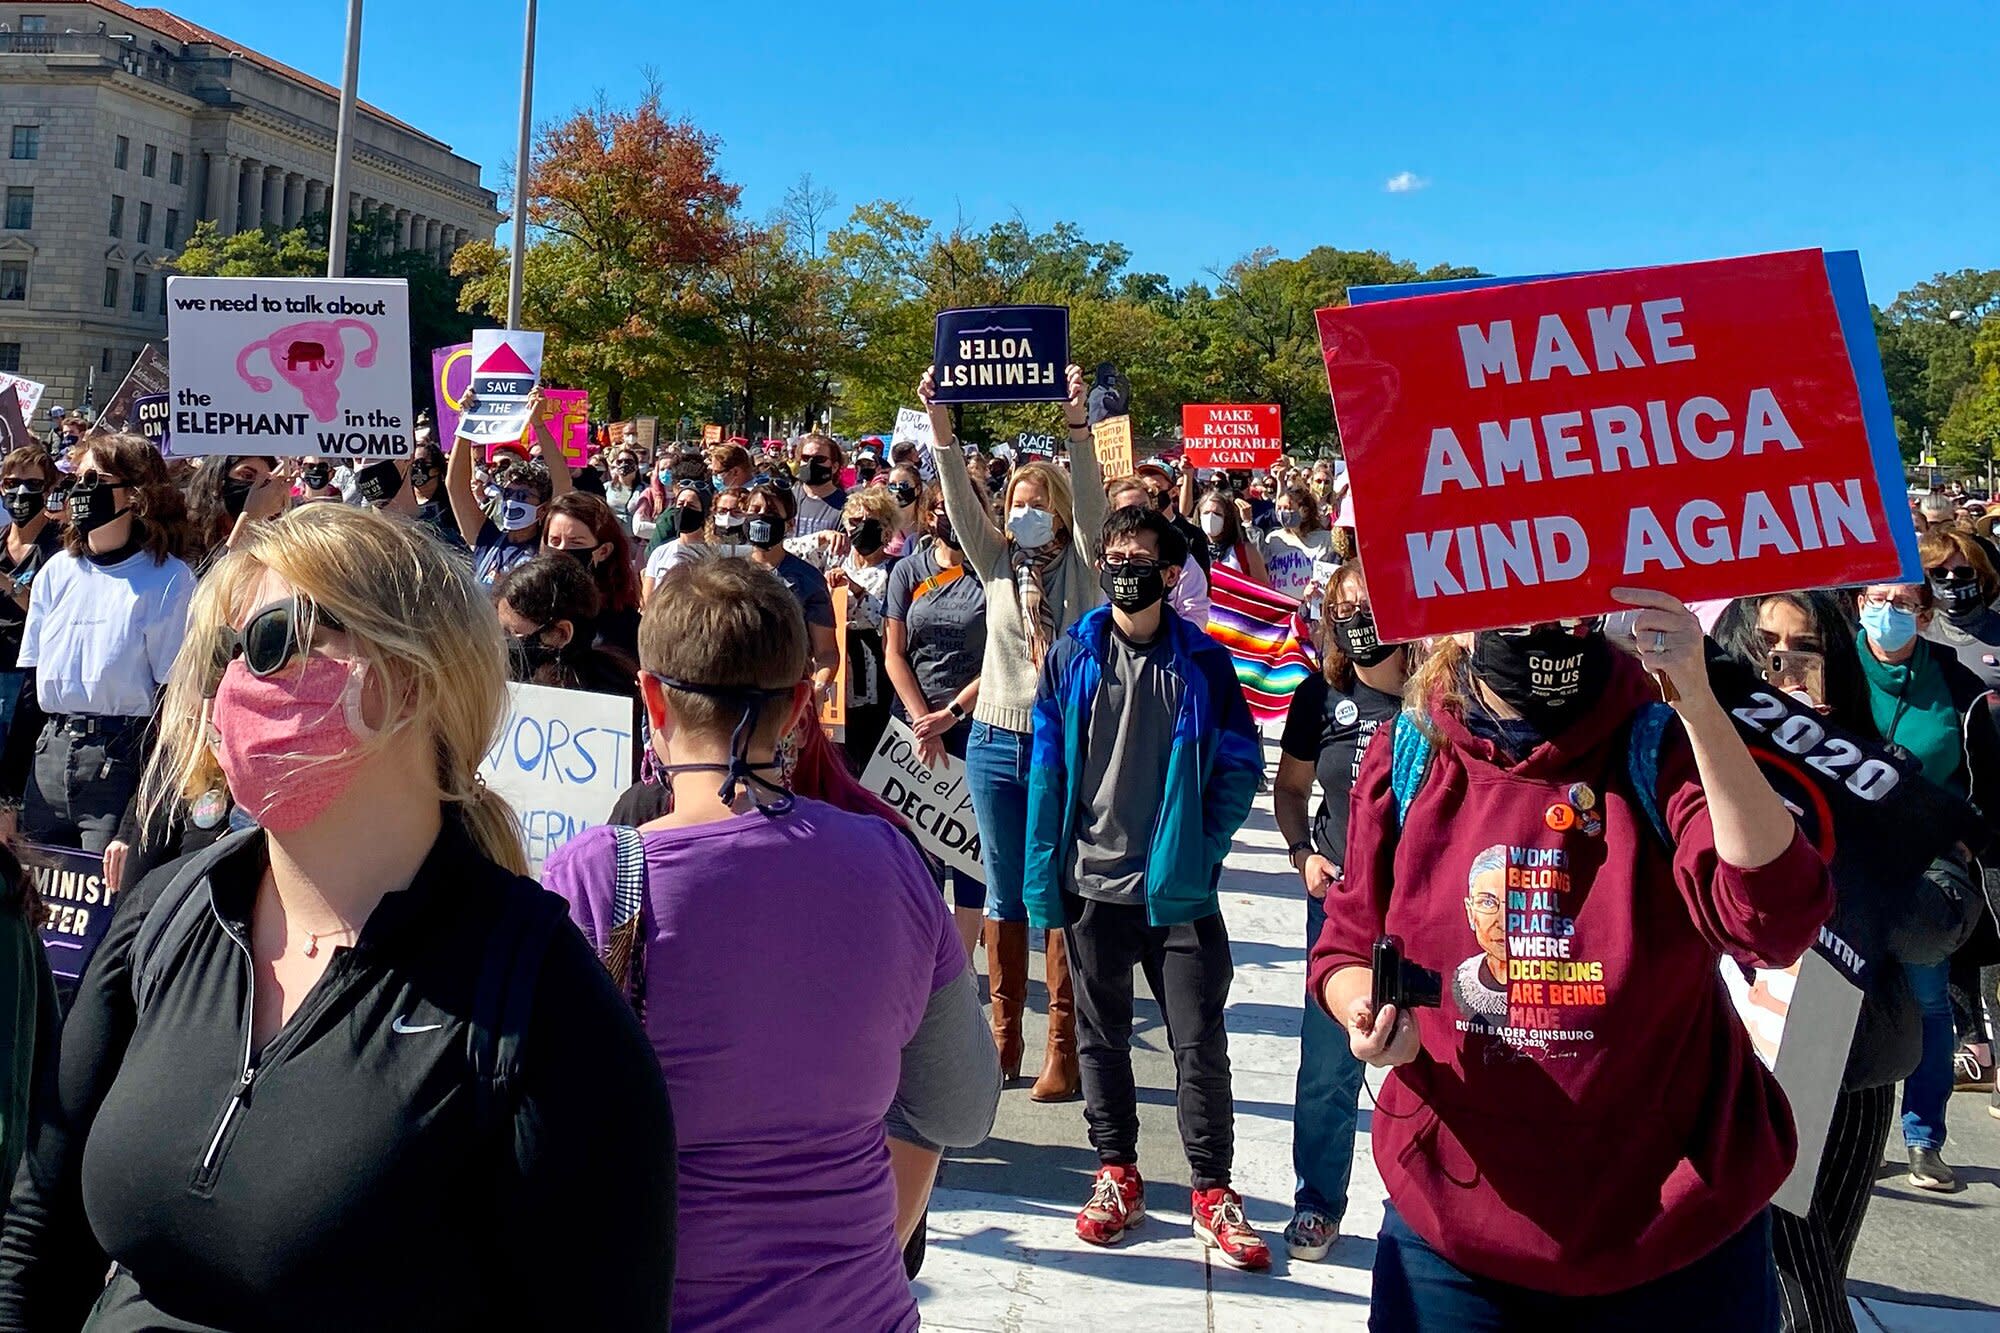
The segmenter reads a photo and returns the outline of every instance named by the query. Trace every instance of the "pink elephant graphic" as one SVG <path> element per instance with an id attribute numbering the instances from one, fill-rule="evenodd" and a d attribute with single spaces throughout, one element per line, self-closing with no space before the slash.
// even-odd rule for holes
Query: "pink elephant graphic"
<path id="1" fill-rule="evenodd" d="M 242 349 L 236 361 L 237 373 L 255 393 L 269 393 L 274 386 L 272 379 L 249 370 L 250 361 L 259 351 L 267 354 L 276 373 L 299 392 L 308 409 L 322 422 L 334 421 L 340 401 L 338 382 L 346 361 L 342 333 L 352 328 L 366 334 L 369 344 L 354 355 L 354 365 L 366 369 L 374 364 L 379 338 L 370 324 L 352 318 L 334 321 L 311 321 L 284 327 Z"/>

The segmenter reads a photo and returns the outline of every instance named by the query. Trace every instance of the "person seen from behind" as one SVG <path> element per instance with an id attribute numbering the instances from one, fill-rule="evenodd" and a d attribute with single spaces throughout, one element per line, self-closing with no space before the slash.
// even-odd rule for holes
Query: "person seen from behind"
<path id="1" fill-rule="evenodd" d="M 800 797 L 781 786 L 776 744 L 795 725 L 812 725 L 806 626 L 796 598 L 768 569 L 740 560 L 698 560 L 666 572 L 641 627 L 642 688 L 650 744 L 672 789 L 672 811 L 635 831 L 595 827 L 550 856 L 544 875 L 643 1018 L 670 1089 L 679 1128 L 681 1237 L 673 1316 L 676 1330 L 917 1329 L 919 1317 L 902 1252 L 924 1211 L 941 1146 L 975 1146 L 989 1132 L 998 1096 L 997 1060 L 983 1030 L 966 959 L 925 863 L 891 823 Z"/>

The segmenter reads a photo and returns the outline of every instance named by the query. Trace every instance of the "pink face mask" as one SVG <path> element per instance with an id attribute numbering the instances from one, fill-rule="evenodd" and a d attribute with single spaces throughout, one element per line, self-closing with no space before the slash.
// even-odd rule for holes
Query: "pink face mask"
<path id="1" fill-rule="evenodd" d="M 229 663 L 211 706 L 210 740 L 235 802 L 269 832 L 293 832 L 312 823 L 347 790 L 358 768 L 357 753 L 364 733 L 358 715 L 360 673 L 350 662 L 314 655 L 270 678 L 258 678 L 240 658 Z"/>

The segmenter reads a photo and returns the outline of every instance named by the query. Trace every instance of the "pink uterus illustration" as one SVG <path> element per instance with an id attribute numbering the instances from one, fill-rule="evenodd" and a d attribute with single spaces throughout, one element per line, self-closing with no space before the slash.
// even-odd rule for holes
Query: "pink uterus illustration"
<path id="1" fill-rule="evenodd" d="M 275 385 L 270 378 L 250 371 L 249 363 L 259 351 L 267 354 L 276 373 L 298 391 L 307 408 L 323 423 L 335 420 L 340 398 L 338 380 L 345 367 L 344 330 L 359 330 L 367 336 L 368 345 L 354 355 L 354 365 L 366 369 L 374 363 L 379 337 L 371 325 L 359 320 L 345 319 L 334 321 L 311 321 L 287 326 L 243 348 L 236 361 L 237 373 L 255 393 L 269 393 Z"/>

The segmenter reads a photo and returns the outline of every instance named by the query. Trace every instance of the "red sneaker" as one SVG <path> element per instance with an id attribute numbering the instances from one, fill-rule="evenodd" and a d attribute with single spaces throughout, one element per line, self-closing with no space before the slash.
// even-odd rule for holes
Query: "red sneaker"
<path id="1" fill-rule="evenodd" d="M 1270 1249 L 1247 1222 L 1239 1194 L 1225 1187 L 1206 1191 L 1194 1191 L 1192 1195 L 1193 1233 L 1207 1246 L 1216 1250 L 1224 1262 L 1238 1269 L 1257 1271 L 1268 1269 L 1271 1261 Z"/>
<path id="2" fill-rule="evenodd" d="M 1104 1165 L 1097 1174 L 1092 1196 L 1077 1217 L 1076 1230 L 1082 1240 L 1095 1245 L 1108 1246 L 1117 1242 L 1127 1230 L 1144 1220 L 1144 1185 L 1136 1166 Z"/>

